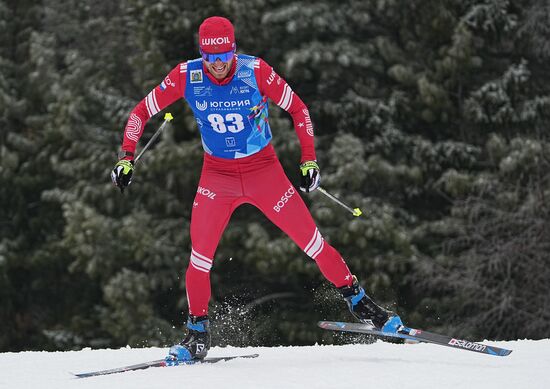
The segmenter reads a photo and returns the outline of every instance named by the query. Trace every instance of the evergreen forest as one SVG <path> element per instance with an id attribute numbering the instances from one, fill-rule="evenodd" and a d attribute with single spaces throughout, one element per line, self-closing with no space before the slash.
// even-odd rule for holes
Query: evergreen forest
<path id="1" fill-rule="evenodd" d="M 182 339 L 188 310 L 184 279 L 190 253 L 189 223 L 203 156 L 199 132 L 190 109 L 182 99 L 149 121 L 137 150 L 149 141 L 168 110 L 175 118 L 136 166 L 133 182 L 122 196 L 110 179 L 130 110 L 180 62 L 199 57 L 197 28 L 207 16 L 226 16 L 234 23 L 238 52 L 262 57 L 284 77 L 309 108 L 316 133 L 316 149 L 324 189 L 365 214 L 357 218 L 318 192 L 301 194 L 326 240 L 340 252 L 353 272 L 376 302 L 399 313 L 409 326 L 480 340 L 540 339 L 550 337 L 550 163 L 550 6 L 546 0 L 238 0 L 119 0 L 0 0 L 0 351 L 166 346 Z M 344 301 L 309 257 L 252 205 L 243 205 L 235 211 L 218 247 L 211 274 L 213 293 L 210 308 L 214 346 L 303 345 L 354 341 L 316 328 L 317 320 L 352 320 Z M 289 115 L 271 103 L 270 116 L 274 147 L 292 183 L 299 184 L 300 147 Z"/>

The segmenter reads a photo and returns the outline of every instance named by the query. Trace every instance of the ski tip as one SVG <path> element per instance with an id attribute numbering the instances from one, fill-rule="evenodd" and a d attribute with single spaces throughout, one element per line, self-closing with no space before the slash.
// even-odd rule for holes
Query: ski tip
<path id="1" fill-rule="evenodd" d="M 255 354 L 236 355 L 234 356 L 218 357 L 221 358 L 225 358 L 229 360 L 232 359 L 250 358 L 255 358 L 259 357 L 259 354 L 257 353 L 253 353 Z M 215 356 L 214 358 L 216 358 Z"/>
<path id="2" fill-rule="evenodd" d="M 78 373 L 70 372 L 70 373 L 74 379 L 80 379 L 93 377 L 101 375 L 104 375 L 103 372 L 94 372 Z"/>
<path id="3" fill-rule="evenodd" d="M 493 354 L 493 355 L 500 356 L 507 356 L 511 354 L 513 350 L 505 349 L 500 349 L 499 351 Z"/>
<path id="4" fill-rule="evenodd" d="M 333 322 L 323 321 L 318 321 L 317 323 L 318 327 L 325 329 L 326 329 L 331 326 L 332 323 L 333 325 Z"/>
<path id="5" fill-rule="evenodd" d="M 77 379 L 91 377 L 92 375 L 85 373 L 77 373 L 69 372 L 69 374 L 71 374 L 73 378 Z"/>
<path id="6" fill-rule="evenodd" d="M 485 353 L 490 355 L 497 356 L 507 356 L 511 354 L 513 350 L 501 348 L 493 346 L 486 346 L 486 348 Z"/>
<path id="7" fill-rule="evenodd" d="M 258 353 L 253 353 L 255 354 L 240 355 L 236 357 L 238 358 L 255 358 L 259 357 L 259 354 Z"/>
<path id="8" fill-rule="evenodd" d="M 331 321 L 318 321 L 317 325 L 322 328 L 326 329 L 327 328 L 338 327 L 342 328 L 346 326 L 346 324 L 348 324 L 350 323 Z"/>

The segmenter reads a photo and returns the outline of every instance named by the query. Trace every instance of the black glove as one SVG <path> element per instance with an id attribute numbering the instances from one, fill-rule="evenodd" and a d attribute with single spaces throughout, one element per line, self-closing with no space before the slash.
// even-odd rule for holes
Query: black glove
<path id="1" fill-rule="evenodd" d="M 301 177 L 300 190 L 308 193 L 313 191 L 319 187 L 320 183 L 320 172 L 318 164 L 314 161 L 306 161 L 300 164 Z"/>
<path id="2" fill-rule="evenodd" d="M 134 168 L 134 160 L 128 160 L 122 159 L 117 162 L 114 168 L 111 173 L 111 178 L 113 182 L 116 186 L 120 188 L 122 194 L 124 192 L 124 188 L 128 186 L 131 182 L 132 177 Z"/>

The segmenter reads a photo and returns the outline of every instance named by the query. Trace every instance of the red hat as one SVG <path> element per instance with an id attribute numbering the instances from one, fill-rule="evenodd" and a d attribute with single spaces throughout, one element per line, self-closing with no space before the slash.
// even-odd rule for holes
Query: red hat
<path id="1" fill-rule="evenodd" d="M 202 51 L 206 53 L 221 53 L 230 51 L 235 49 L 235 44 L 234 29 L 232 24 L 227 18 L 216 16 L 205 19 L 199 28 L 199 46 Z"/>

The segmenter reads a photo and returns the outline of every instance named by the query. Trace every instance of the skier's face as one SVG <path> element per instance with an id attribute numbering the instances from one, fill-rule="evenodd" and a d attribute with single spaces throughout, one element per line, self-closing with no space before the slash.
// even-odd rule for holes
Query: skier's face
<path id="1" fill-rule="evenodd" d="M 229 62 L 223 62 L 217 58 L 216 62 L 212 62 L 204 61 L 209 72 L 218 80 L 223 80 L 227 75 L 231 69 L 231 64 L 233 63 L 233 59 L 230 59 Z"/>
<path id="2" fill-rule="evenodd" d="M 225 78 L 230 71 L 233 59 L 231 59 L 227 62 L 223 62 L 219 59 L 215 60 L 217 61 L 213 62 L 204 61 L 206 66 L 208 70 L 216 79 L 221 80 Z"/>
<path id="3" fill-rule="evenodd" d="M 216 54 L 210 54 L 202 53 L 203 60 L 207 69 L 216 79 L 220 80 L 225 78 L 229 72 L 234 58 L 234 51 L 229 51 L 231 52 Z"/>

